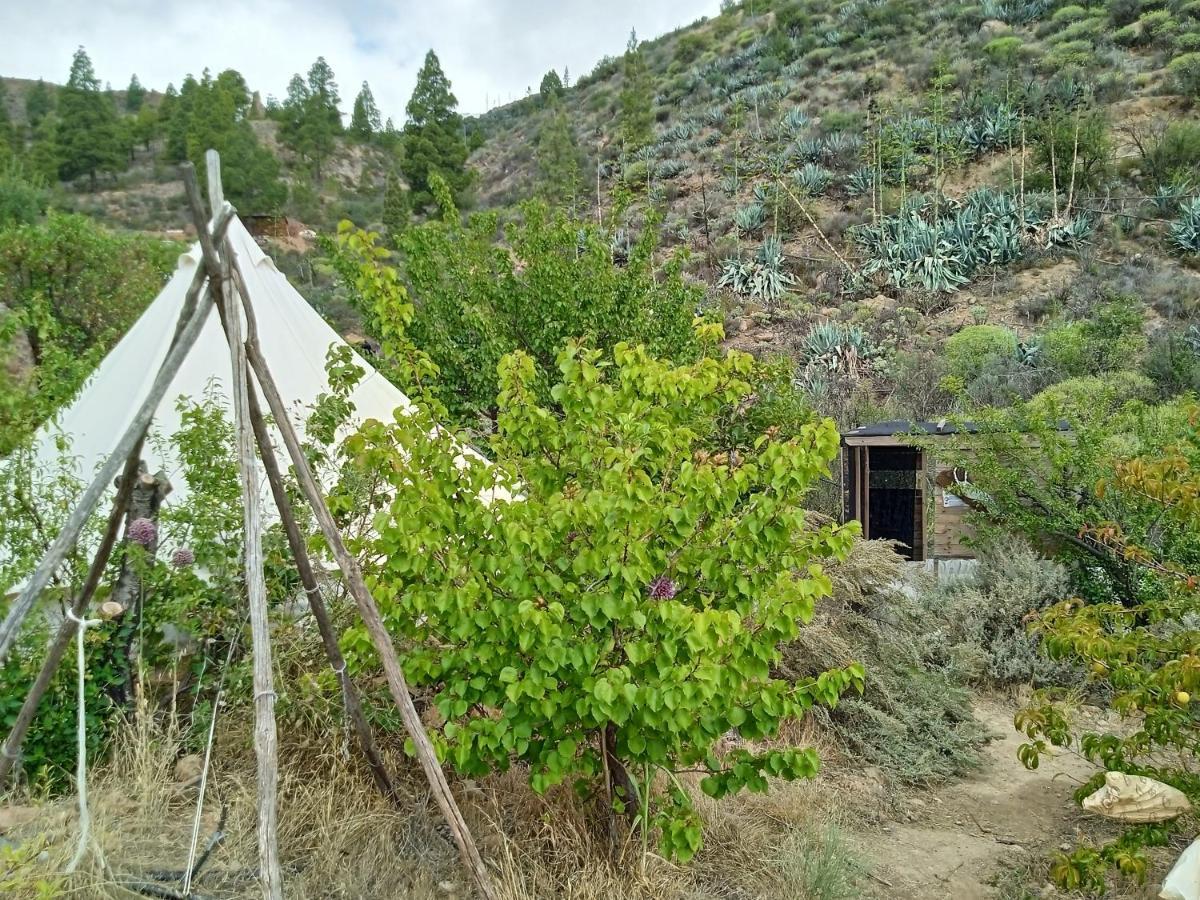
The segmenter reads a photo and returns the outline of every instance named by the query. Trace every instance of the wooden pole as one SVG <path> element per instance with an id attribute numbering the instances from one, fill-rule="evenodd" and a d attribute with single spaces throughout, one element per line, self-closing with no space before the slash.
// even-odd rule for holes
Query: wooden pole
<path id="1" fill-rule="evenodd" d="M 397 805 L 400 801 L 399 795 L 375 742 L 371 728 L 366 718 L 358 691 L 348 672 L 330 616 L 322 598 L 317 578 L 285 487 L 282 473 L 253 382 L 248 382 L 249 418 L 273 498 L 312 614 L 316 623 L 328 661 L 339 682 L 346 715 L 352 726 L 375 783 L 383 795 Z M 245 302 L 249 302 L 249 294 L 239 272 L 235 286 Z M 225 326 L 226 313 L 222 309 L 222 321 Z"/>
<path id="2" fill-rule="evenodd" d="M 219 300 L 222 304 L 232 363 L 232 382 L 244 529 L 244 564 L 251 630 L 255 719 L 254 742 L 256 753 L 259 871 L 262 892 L 265 900 L 282 900 L 282 875 L 278 855 L 277 820 L 278 760 L 271 644 L 261 540 L 262 525 L 254 439 L 249 419 L 248 383 L 245 345 L 241 338 L 241 315 L 233 289 L 230 248 L 227 241 L 219 258 L 208 234 L 208 224 L 201 205 L 194 170 L 184 170 L 185 184 L 211 281 L 215 268 L 220 274 Z M 219 157 L 213 151 L 208 151 L 206 159 L 213 209 L 221 203 Z"/>
<path id="3" fill-rule="evenodd" d="M 57 536 L 0 625 L 0 664 L 5 660 L 15 641 L 24 620 L 79 536 L 87 520 L 123 465 L 141 444 L 158 407 L 202 330 L 209 311 L 208 303 L 195 303 L 203 284 L 203 266 L 199 266 L 186 298 L 173 343 L 147 395 L 112 452 L 86 489 Z M 218 222 L 222 235 L 232 215 L 232 210 L 223 210 Z"/>
<path id="4" fill-rule="evenodd" d="M 331 667 L 338 678 L 346 714 L 352 725 L 377 787 L 393 803 L 399 804 L 400 798 L 376 744 L 356 687 L 350 676 L 318 584 L 305 543 L 285 488 L 281 472 L 254 387 L 250 385 L 249 395 L 250 417 L 273 497 L 313 616 Z"/>
<path id="5" fill-rule="evenodd" d="M 282 436 L 300 486 L 315 515 L 327 543 L 333 553 L 381 661 L 390 690 L 435 798 L 449 826 L 463 861 L 485 900 L 496 900 L 497 896 L 491 879 L 450 789 L 407 687 L 397 654 L 377 606 L 366 586 L 356 560 L 347 550 L 306 458 L 258 342 L 257 325 L 251 305 L 244 299 L 247 327 L 247 357 Z"/>
<path id="6" fill-rule="evenodd" d="M 102 578 L 116 542 L 137 474 L 142 442 L 139 441 L 127 460 L 124 470 L 117 484 L 117 491 L 101 542 L 83 583 L 70 608 L 72 614 L 64 617 L 35 680 L 31 687 L 0 751 L 0 791 L 4 788 L 19 756 L 23 742 L 34 719 L 39 705 L 60 665 L 99 583 Z"/>

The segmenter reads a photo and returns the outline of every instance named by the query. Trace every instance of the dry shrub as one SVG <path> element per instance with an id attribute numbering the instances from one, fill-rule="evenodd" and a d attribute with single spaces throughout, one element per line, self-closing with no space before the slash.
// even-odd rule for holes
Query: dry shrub
<path id="1" fill-rule="evenodd" d="M 936 617 L 922 598 L 933 587 L 927 575 L 912 571 L 887 542 L 865 541 L 857 544 L 847 561 L 829 568 L 834 585 L 833 597 L 819 604 L 815 620 L 786 651 L 781 675 L 796 679 L 813 676 L 825 669 L 857 661 L 867 669 L 866 689 L 862 697 L 845 696 L 835 710 L 815 713 L 850 752 L 904 782 L 923 782 L 959 775 L 978 765 L 978 749 L 988 736 L 973 717 L 963 675 L 941 638 Z"/>

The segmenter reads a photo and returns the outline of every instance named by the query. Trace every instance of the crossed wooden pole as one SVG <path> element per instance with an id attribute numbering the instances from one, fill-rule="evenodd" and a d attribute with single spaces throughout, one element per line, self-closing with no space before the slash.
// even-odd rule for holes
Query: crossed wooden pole
<path id="1" fill-rule="evenodd" d="M 262 556 L 258 460 L 262 465 L 329 663 L 339 680 L 345 709 L 377 787 L 395 803 L 397 792 L 377 748 L 358 693 L 349 676 L 279 466 L 251 373 L 256 379 L 283 442 L 305 501 L 309 504 L 382 663 L 388 687 L 467 870 L 484 899 L 496 900 L 493 883 L 458 807 L 409 692 L 395 648 L 355 558 L 349 553 L 313 474 L 259 343 L 258 326 L 244 272 L 225 234 L 235 210 L 222 199 L 219 156 L 211 149 L 206 156 L 211 216 L 204 209 L 194 168 L 186 163 L 181 171 L 203 259 L 187 292 L 171 347 L 141 407 L 0 625 L 0 664 L 11 649 L 23 622 L 116 475 L 122 473 L 106 529 L 83 584 L 50 647 L 46 659 L 0 752 L 0 788 L 6 783 L 31 722 L 105 571 L 134 482 L 147 427 L 207 320 L 211 304 L 216 304 L 232 358 L 234 411 L 244 522 L 244 559 L 252 642 L 257 782 L 259 873 L 264 898 L 282 900 L 282 876 L 278 857 L 277 820 L 278 761 L 270 635 Z"/>

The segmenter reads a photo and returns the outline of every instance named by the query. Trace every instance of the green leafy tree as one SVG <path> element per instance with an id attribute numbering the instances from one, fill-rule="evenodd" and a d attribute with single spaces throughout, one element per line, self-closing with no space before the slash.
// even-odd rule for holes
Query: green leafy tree
<path id="1" fill-rule="evenodd" d="M 705 449 L 723 413 L 749 398 L 754 361 L 740 352 L 677 366 L 622 343 L 609 355 L 571 343 L 557 357 L 553 409 L 543 406 L 536 362 L 520 351 L 503 359 L 491 466 L 468 454 L 425 406 L 391 424 L 372 422 L 346 445 L 356 478 L 379 485 L 403 519 L 383 510 L 358 549 L 388 560 L 375 581 L 387 625 L 407 645 L 406 676 L 430 693 L 443 722 L 432 736 L 445 759 L 463 774 L 476 776 L 524 763 L 535 792 L 567 781 L 631 817 L 644 842 L 656 837 L 662 852 L 686 861 L 702 844 L 700 820 L 678 774 L 699 768 L 704 792 L 717 799 L 741 790 L 766 791 L 769 777 L 791 779 L 815 776 L 820 762 L 812 749 L 717 749 L 729 732 L 751 741 L 776 735 L 782 722 L 802 717 L 813 705 L 834 705 L 844 689 L 863 686 L 863 670 L 854 664 L 796 683 L 771 676 L 783 644 L 793 639 L 831 586 L 820 562 L 845 555 L 854 537 L 847 527 L 807 524 L 802 500 L 838 452 L 833 422 L 810 423 L 794 441 L 763 436 L 737 461 L 713 458 Z M 343 232 L 360 287 L 390 293 L 383 306 L 411 308 L 395 278 L 381 278 L 371 239 Z M 344 638 L 351 667 L 374 665 L 367 634 L 355 627 Z M 519 483 L 521 500 L 481 499 Z M 343 494 L 334 503 L 358 502 Z"/>
<path id="2" fill-rule="evenodd" d="M 444 184 L 435 176 L 434 185 L 443 217 L 407 229 L 399 240 L 403 261 L 402 275 L 420 302 L 407 330 L 412 340 L 442 371 L 436 392 L 457 420 L 474 424 L 480 415 L 493 416 L 498 389 L 497 370 L 501 357 L 518 348 L 528 352 L 536 364 L 544 397 L 548 398 L 559 352 L 569 339 L 586 336 L 592 345 L 608 351 L 622 340 L 644 344 L 656 355 L 681 361 L 692 360 L 700 353 L 692 323 L 703 289 L 683 279 L 683 256 L 672 256 L 661 275 L 654 266 L 658 232 L 652 221 L 643 231 L 624 265 L 614 265 L 609 236 L 594 225 L 534 201 L 521 205 L 519 218 L 504 229 L 502 242 L 496 238 L 500 228 L 497 213 L 479 213 L 462 221 Z M 375 335 L 385 333 L 391 313 L 374 309 L 366 298 L 353 298 Z"/>
<path id="3" fill-rule="evenodd" d="M 205 170 L 205 151 L 216 148 L 222 158 L 222 176 L 226 197 L 236 206 L 247 212 L 271 212 L 279 209 L 287 199 L 286 187 L 280 179 L 279 163 L 273 154 L 259 143 L 248 120 L 251 97 L 243 77 L 234 70 L 225 70 L 214 79 L 207 71 L 193 89 L 187 109 L 186 146 L 187 156 L 202 174 Z"/>
<path id="4" fill-rule="evenodd" d="M 381 116 L 368 83 L 364 81 L 361 88 L 354 101 L 350 127 L 351 133 L 361 140 L 368 140 L 382 130 Z"/>
<path id="5" fill-rule="evenodd" d="M 404 156 L 400 168 L 412 191 L 414 209 L 423 210 L 433 202 L 432 177 L 436 174 L 442 178 L 457 203 L 472 181 L 466 166 L 468 151 L 463 131 L 463 119 L 457 111 L 457 99 L 435 53 L 430 49 L 418 74 L 416 87 L 406 107 L 407 120 L 403 135 Z"/>
<path id="6" fill-rule="evenodd" d="M 538 137 L 536 156 L 539 178 L 538 193 L 553 206 L 575 207 L 581 185 L 580 153 L 568 117 L 561 101 L 553 99 L 541 125 Z"/>
<path id="7" fill-rule="evenodd" d="M 620 112 L 619 127 L 623 147 L 626 153 L 630 153 L 651 141 L 653 137 L 652 89 L 649 71 L 635 31 L 630 36 L 622 66 L 623 82 L 619 103 Z"/>
<path id="8" fill-rule="evenodd" d="M 173 86 L 168 86 L 161 108 L 164 119 L 164 131 L 166 139 L 166 154 L 168 161 L 181 162 L 188 159 L 188 133 L 192 108 L 199 88 L 199 82 L 189 73 L 183 81 L 176 96 Z"/>
<path id="9" fill-rule="evenodd" d="M 141 110 L 146 98 L 146 90 L 141 84 L 135 72 L 131 77 L 131 80 L 126 90 L 125 99 L 125 110 L 132 114 L 136 114 Z"/>
<path id="10" fill-rule="evenodd" d="M 0 456 L 74 393 L 100 357 L 131 324 L 162 287 L 178 256 L 178 246 L 170 242 L 111 234 L 86 217 L 52 212 L 44 221 L 0 229 L 0 303 L 10 311 L 0 324 L 0 330 L 19 331 L 35 367 L 32 379 L 15 390 L 0 390 Z"/>
<path id="11" fill-rule="evenodd" d="M 27 92 L 25 100 L 25 109 L 27 122 L 32 128 L 36 128 L 46 116 L 52 113 L 55 108 L 55 100 L 54 95 L 43 80 L 39 78 L 32 88 Z"/>
<path id="12" fill-rule="evenodd" d="M 59 122 L 56 130 L 61 177 L 68 182 L 86 174 L 94 190 L 98 172 L 113 172 L 121 168 L 123 161 L 115 107 L 102 91 L 91 62 L 81 46 L 75 53 L 68 82 L 59 92 L 58 108 Z"/>

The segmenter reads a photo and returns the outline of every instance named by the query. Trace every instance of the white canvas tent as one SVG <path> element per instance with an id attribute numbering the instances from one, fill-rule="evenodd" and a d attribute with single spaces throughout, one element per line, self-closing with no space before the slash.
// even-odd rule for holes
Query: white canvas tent
<path id="1" fill-rule="evenodd" d="M 109 454 L 131 421 L 165 357 L 188 289 L 202 258 L 198 243 L 181 256 L 176 271 L 161 293 L 98 367 L 75 400 L 39 431 L 35 444 L 38 462 L 51 469 L 59 465 L 58 434 L 68 436 L 77 476 L 86 483 Z M 301 437 L 308 408 L 329 386 L 324 367 L 329 346 L 346 343 L 298 293 L 235 217 L 228 226 L 228 239 L 246 281 L 246 291 L 253 298 L 262 350 Z M 176 402 L 182 395 L 198 401 L 214 385 L 232 410 L 232 374 L 229 346 L 214 305 L 198 339 L 157 410 L 150 433 L 168 439 L 182 424 Z M 366 373 L 349 398 L 356 408 L 355 420 L 392 421 L 396 411 L 410 408 L 408 398 L 355 352 L 354 360 Z M 189 492 L 166 440 L 148 442 L 142 454 L 150 472 L 164 471 L 174 487 L 168 502 L 179 503 Z"/>

